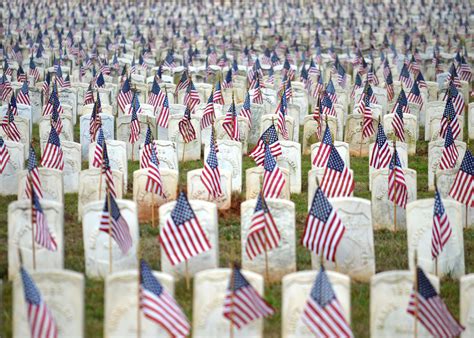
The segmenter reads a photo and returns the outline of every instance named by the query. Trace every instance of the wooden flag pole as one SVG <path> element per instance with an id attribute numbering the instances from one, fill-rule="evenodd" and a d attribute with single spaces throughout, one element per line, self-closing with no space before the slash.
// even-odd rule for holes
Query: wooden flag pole
<path id="1" fill-rule="evenodd" d="M 110 192 L 108 188 L 109 187 L 106 188 L 107 200 L 108 217 L 109 223 L 109 274 L 111 274 L 113 270 L 112 267 L 112 233 L 111 216 L 111 212 L 110 196 Z"/>
<path id="2" fill-rule="evenodd" d="M 394 184 L 393 188 L 394 190 L 394 199 L 393 203 L 394 213 L 394 232 L 398 231 L 397 230 L 397 202 L 396 204 L 397 198 L 397 188 L 396 175 L 395 173 Z M 396 148 L 396 142 L 394 139 L 393 143 L 393 147 L 394 151 L 395 154 Z M 395 170 L 395 169 L 396 168 L 392 169 Z"/>
<path id="3" fill-rule="evenodd" d="M 31 197 L 30 201 L 31 201 L 30 207 L 31 217 L 31 224 L 32 244 L 32 254 L 33 270 L 36 270 L 36 255 L 35 240 L 35 236 L 34 207 L 33 197 L 34 191 L 32 179 L 30 173 L 28 173 L 28 177 L 30 188 L 30 193 Z"/>
<path id="4" fill-rule="evenodd" d="M 141 307 L 141 253 L 140 242 L 138 239 L 137 248 L 137 258 L 138 262 L 137 273 L 137 338 L 141 338 Z"/>
<path id="5" fill-rule="evenodd" d="M 414 253 L 415 271 L 414 282 L 415 298 L 414 303 L 415 301 L 414 322 L 414 338 L 417 338 L 418 334 L 417 326 L 418 316 L 418 280 L 417 261 L 417 252 L 415 249 Z"/>

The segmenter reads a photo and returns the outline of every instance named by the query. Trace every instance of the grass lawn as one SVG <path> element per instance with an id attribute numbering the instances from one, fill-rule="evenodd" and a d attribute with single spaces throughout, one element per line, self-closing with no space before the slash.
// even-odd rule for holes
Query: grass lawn
<path id="1" fill-rule="evenodd" d="M 376 272 L 408 269 L 407 239 L 405 231 L 393 232 L 381 230 L 374 232 L 376 263 Z M 240 242 L 240 203 L 244 198 L 244 193 L 233 196 L 231 210 L 219 212 L 219 231 L 220 267 L 227 267 L 230 261 L 237 259 L 241 255 Z M 77 194 L 65 194 L 65 268 L 81 272 L 85 272 L 81 223 L 77 221 Z M 17 198 L 14 196 L 0 197 L 0 274 L 3 280 L 3 306 L 1 310 L 2 337 L 10 337 L 12 333 L 12 284 L 6 280 L 8 266 L 7 261 L 7 212 L 8 204 Z M 87 279 L 85 292 L 86 330 L 86 337 L 99 337 L 103 335 L 104 284 L 102 280 Z M 369 330 L 369 300 L 370 289 L 369 284 L 353 282 L 351 286 L 352 316 L 352 327 L 357 337 L 367 337 Z M 409 156 L 409 167 L 417 171 L 418 198 L 432 198 L 434 193 L 427 190 L 427 165 L 428 161 L 427 142 L 419 141 L 417 147 L 417 156 Z M 265 292 L 266 299 L 277 309 L 277 313 L 270 319 L 265 321 L 264 337 L 279 337 L 281 330 L 281 283 L 266 285 Z M 307 173 L 311 166 L 309 156 L 302 156 L 302 181 L 303 193 L 291 196 L 291 200 L 296 204 L 296 221 L 297 241 L 301 236 L 307 211 Z M 145 223 L 140 225 L 140 233 L 144 258 L 149 262 L 154 269 L 160 270 L 160 252 L 156 238 L 158 230 Z M 354 171 L 356 184 L 355 196 L 370 199 L 368 188 L 368 157 L 363 158 L 351 158 L 351 167 Z M 451 311 L 457 316 L 459 315 L 459 285 L 457 281 L 446 278 L 441 281 L 441 293 Z M 464 230 L 464 235 L 466 274 L 474 272 L 474 255 L 467 254 L 474 252 L 474 229 Z M 187 292 L 184 281 L 178 281 L 175 289 L 177 300 L 181 305 L 190 319 L 192 315 L 192 290 Z M 297 249 L 297 270 L 310 269 L 310 253 L 298 244 Z M 202 161 L 189 162 L 180 167 L 180 188 L 186 188 L 186 171 L 203 167 Z M 133 171 L 138 169 L 138 162 L 129 162 L 129 172 L 128 193 L 124 198 L 132 199 L 132 187 Z M 255 166 L 253 161 L 245 157 L 243 163 L 243 182 L 245 182 L 245 169 Z M 34 127 L 33 132 L 35 144 L 38 145 L 38 126 Z M 75 132 L 75 141 L 79 142 L 78 123 Z M 83 169 L 88 167 L 87 163 L 83 163 Z M 420 135 L 425 135 L 421 129 Z M 471 152 L 474 147 L 470 145 Z"/>

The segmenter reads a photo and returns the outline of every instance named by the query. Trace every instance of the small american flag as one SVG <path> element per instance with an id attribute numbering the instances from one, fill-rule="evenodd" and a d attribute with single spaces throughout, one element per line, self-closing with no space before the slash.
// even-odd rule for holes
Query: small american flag
<path id="1" fill-rule="evenodd" d="M 8 110 L 15 116 L 19 115 L 18 114 L 18 112 L 17 101 L 14 93 L 12 93 L 8 107 Z"/>
<path id="2" fill-rule="evenodd" d="M 303 311 L 302 320 L 313 333 L 317 337 L 354 337 L 349 324 L 345 319 L 343 310 L 337 298 L 329 279 L 323 266 L 322 265 L 311 290 L 310 296 Z"/>
<path id="3" fill-rule="evenodd" d="M 123 254 L 126 254 L 131 248 L 133 244 L 132 235 L 131 237 L 129 226 L 123 216 L 121 215 L 120 210 L 117 204 L 114 196 L 108 191 L 106 195 L 104 206 L 100 222 L 99 230 L 106 233 L 111 235 L 112 239 L 116 241 Z"/>
<path id="4" fill-rule="evenodd" d="M 221 82 L 219 81 L 217 81 L 214 92 L 213 97 L 213 102 L 217 104 L 223 105 L 225 104 L 224 99 L 222 93 L 221 86 Z"/>
<path id="5" fill-rule="evenodd" d="M 140 307 L 146 317 L 162 327 L 173 337 L 184 337 L 189 335 L 191 327 L 183 311 L 171 295 L 167 292 L 159 281 L 154 275 L 149 265 L 144 260 L 140 260 Z"/>
<path id="6" fill-rule="evenodd" d="M 279 198 L 282 190 L 286 183 L 284 176 L 271 152 L 269 145 L 265 145 L 265 153 L 264 166 L 263 183 L 262 190 L 265 198 Z"/>
<path id="7" fill-rule="evenodd" d="M 444 146 L 441 158 L 440 157 L 439 168 L 443 170 L 446 169 L 452 169 L 455 167 L 459 154 L 458 150 L 455 143 L 450 125 L 448 124 L 446 133 Z"/>
<path id="8" fill-rule="evenodd" d="M 286 117 L 288 109 L 287 100 L 285 93 L 285 89 L 284 88 L 280 99 L 280 103 L 277 109 L 276 113 L 278 117 L 277 124 L 278 129 L 284 139 L 287 140 L 289 139 L 289 134 L 288 129 L 286 123 Z"/>
<path id="9" fill-rule="evenodd" d="M 232 100 L 232 102 L 227 112 L 224 120 L 222 124 L 223 129 L 225 130 L 230 139 L 236 141 L 240 141 L 240 134 L 238 122 L 238 116 L 236 112 L 236 109 L 234 100 Z"/>
<path id="10" fill-rule="evenodd" d="M 461 58 L 461 62 L 459 67 L 459 71 L 460 79 L 469 83 L 471 82 L 472 78 L 472 70 L 470 66 L 466 61 L 465 57 L 463 55 Z"/>
<path id="11" fill-rule="evenodd" d="M 33 56 L 31 56 L 29 66 L 29 70 L 28 72 L 29 76 L 30 76 L 35 79 L 35 82 L 39 82 L 38 81 L 40 77 L 40 74 L 33 59 Z"/>
<path id="12" fill-rule="evenodd" d="M 82 104 L 86 105 L 89 104 L 93 104 L 94 102 L 94 98 L 92 89 L 92 85 L 90 83 L 89 86 L 84 96 L 84 103 Z"/>
<path id="13" fill-rule="evenodd" d="M 272 154 L 275 159 L 282 154 L 281 144 L 280 144 L 275 126 L 272 124 L 261 136 L 258 141 L 255 147 L 249 155 L 249 157 L 253 158 L 257 165 L 260 166 L 264 164 L 266 145 L 268 145 Z"/>
<path id="14" fill-rule="evenodd" d="M 419 72 L 418 73 L 416 78 L 415 81 L 420 89 L 427 88 L 427 85 L 423 75 L 421 71 Z"/>
<path id="15" fill-rule="evenodd" d="M 338 63 L 337 68 L 337 74 L 338 84 L 343 88 L 345 87 L 346 83 L 346 78 L 347 78 L 345 69 L 343 67 L 340 63 Z"/>
<path id="16" fill-rule="evenodd" d="M 140 161 L 140 168 L 148 168 L 149 166 L 149 162 L 151 159 L 151 152 L 153 146 L 155 149 L 155 154 L 157 153 L 156 150 L 156 145 L 154 142 L 151 128 L 148 126 L 145 138 L 145 141 L 142 149 Z"/>
<path id="17" fill-rule="evenodd" d="M 162 107 L 161 108 L 160 114 L 159 114 L 157 123 L 158 125 L 159 126 L 164 128 L 168 128 L 168 127 L 170 112 L 169 102 L 167 94 L 165 93 Z"/>
<path id="18" fill-rule="evenodd" d="M 267 205 L 262 193 L 258 195 L 256 206 L 251 220 L 251 224 L 248 231 L 245 247 L 245 251 L 250 259 L 254 259 L 258 255 L 264 252 L 278 247 L 281 237 L 279 230 Z"/>
<path id="19" fill-rule="evenodd" d="M 208 156 L 204 164 L 204 168 L 201 175 L 201 180 L 206 189 L 211 197 L 214 199 L 223 195 L 220 173 L 216 151 L 216 143 L 214 134 L 214 130 L 211 130 L 211 133 L 209 146 L 210 148 Z"/>
<path id="20" fill-rule="evenodd" d="M 315 156 L 313 160 L 313 166 L 315 167 L 322 168 L 326 167 L 331 151 L 333 144 L 329 124 L 327 124 L 325 130 L 322 141 Z"/>
<path id="21" fill-rule="evenodd" d="M 95 83 L 95 87 L 99 88 L 103 88 L 105 87 L 105 83 L 104 74 L 100 71 L 96 79 Z"/>
<path id="22" fill-rule="evenodd" d="M 402 105 L 398 104 L 392 120 L 392 127 L 394 131 L 396 136 L 401 142 L 405 142 L 405 134 L 404 125 L 403 112 Z"/>
<path id="23" fill-rule="evenodd" d="M 232 70 L 233 69 L 229 68 L 223 81 L 222 86 L 224 88 L 232 88 L 233 86 L 232 74 Z"/>
<path id="24" fill-rule="evenodd" d="M 3 73 L 0 83 L 0 97 L 1 101 L 7 101 L 8 97 L 13 93 L 13 89 L 10 82 L 7 77 L 5 73 Z"/>
<path id="25" fill-rule="evenodd" d="M 342 223 L 336 211 L 326 197 L 321 187 L 318 187 L 315 192 L 309 213 L 307 217 L 303 234 L 301 240 L 302 245 L 317 255 L 323 256 L 328 260 L 334 262 L 336 258 L 336 254 L 338 246 L 345 232 L 345 227 Z"/>
<path id="26" fill-rule="evenodd" d="M 37 287 L 32 279 L 23 267 L 20 267 L 20 272 L 23 284 L 25 300 L 27 307 L 27 313 L 31 334 L 31 338 L 58 338 L 58 330 L 55 321 L 51 312 L 44 301 Z"/>
<path id="27" fill-rule="evenodd" d="M 452 64 L 449 70 L 449 74 L 447 78 L 446 79 L 446 83 L 450 84 L 449 85 L 453 84 L 455 88 L 460 88 L 462 87 L 460 78 L 458 77 L 455 65 L 453 64 Z"/>
<path id="28" fill-rule="evenodd" d="M 248 121 L 250 128 L 252 124 L 251 117 L 252 117 L 250 99 L 250 92 L 247 92 L 244 102 L 240 111 L 239 115 L 245 117 Z"/>
<path id="29" fill-rule="evenodd" d="M 253 93 L 252 102 L 258 104 L 263 104 L 263 95 L 261 90 L 260 81 L 258 77 L 257 77 L 253 91 Z"/>
<path id="30" fill-rule="evenodd" d="M 196 106 L 200 103 L 200 99 L 199 94 L 195 87 L 193 82 L 190 82 L 186 90 L 186 92 L 184 98 L 184 105 L 188 107 L 189 108 L 191 112 L 193 112 Z"/>
<path id="31" fill-rule="evenodd" d="M 137 92 L 135 91 L 133 94 L 132 100 L 129 108 L 127 113 L 128 115 L 132 115 L 135 111 L 135 114 L 139 114 L 143 113 L 143 111 L 140 104 Z"/>
<path id="32" fill-rule="evenodd" d="M 42 90 L 44 97 L 48 97 L 47 96 L 49 93 L 51 81 L 51 73 L 47 72 L 47 73 L 43 82 L 42 86 Z"/>
<path id="33" fill-rule="evenodd" d="M 138 99 L 136 96 L 136 92 L 135 94 L 136 100 L 132 101 L 131 110 L 131 116 L 130 129 L 129 142 L 133 144 L 137 142 L 138 141 L 140 136 L 141 128 L 138 118 L 138 111 L 142 109 L 139 106 Z"/>
<path id="34" fill-rule="evenodd" d="M 126 78 L 119 93 L 117 97 L 117 101 L 119 106 L 124 113 L 127 105 L 131 104 L 133 95 L 130 86 L 130 79 Z"/>
<path id="35" fill-rule="evenodd" d="M 166 95 L 164 94 L 159 85 L 157 77 L 155 75 L 151 91 L 148 97 L 148 104 L 152 105 L 154 108 L 155 113 L 157 112 L 158 108 L 163 107 Z"/>
<path id="36" fill-rule="evenodd" d="M 201 126 L 201 130 L 205 129 L 214 124 L 215 117 L 215 113 L 213 99 L 214 96 L 212 92 L 211 92 L 204 110 L 203 113 L 200 124 Z"/>
<path id="37" fill-rule="evenodd" d="M 319 75 L 315 85 L 314 91 L 312 92 L 312 96 L 317 99 L 324 90 L 324 84 L 322 80 L 322 76 L 320 75 Z"/>
<path id="38" fill-rule="evenodd" d="M 59 114 L 59 100 L 55 100 L 55 104 L 54 102 L 53 107 L 51 118 L 51 126 L 53 126 L 58 134 L 58 135 L 61 134 L 63 128 L 63 124 Z"/>
<path id="39" fill-rule="evenodd" d="M 2 137 L 0 135 L 0 174 L 2 174 L 6 166 L 10 160 L 10 155 L 7 148 L 5 143 Z"/>
<path id="40" fill-rule="evenodd" d="M 145 191 L 164 196 L 163 185 L 159 168 L 159 163 L 154 146 L 150 147 L 151 151 L 150 159 L 148 162 L 147 183 L 146 181 Z"/>
<path id="41" fill-rule="evenodd" d="M 103 162 L 103 150 L 104 152 L 103 146 L 105 142 L 104 133 L 103 134 L 103 130 L 100 126 L 94 152 L 93 165 L 94 167 L 99 168 L 102 166 Z"/>
<path id="42" fill-rule="evenodd" d="M 18 66 L 17 75 L 17 82 L 22 82 L 27 81 L 27 76 L 23 69 L 21 65 Z"/>
<path id="43" fill-rule="evenodd" d="M 44 248 L 50 251 L 57 251 L 57 244 L 53 236 L 51 235 L 47 221 L 37 195 L 33 192 L 32 201 L 32 221 L 35 228 L 35 242 Z"/>
<path id="44" fill-rule="evenodd" d="M 321 102 L 321 106 L 322 114 L 323 114 L 336 117 L 337 115 L 336 111 L 335 110 L 334 103 L 330 98 L 329 94 L 326 92 L 324 92 Z"/>
<path id="45" fill-rule="evenodd" d="M 19 130 L 17 126 L 16 127 L 15 118 L 13 112 L 10 105 L 9 105 L 6 113 L 3 117 L 1 125 L 3 130 L 8 138 L 13 141 L 18 142 L 20 142 L 21 138 L 21 135 Z"/>
<path id="46" fill-rule="evenodd" d="M 421 106 L 423 105 L 423 99 L 417 82 L 415 81 L 412 86 L 410 91 L 407 97 L 408 102 L 416 103 L 417 104 Z"/>
<path id="47" fill-rule="evenodd" d="M 196 133 L 191 121 L 191 110 L 187 106 L 184 115 L 178 124 L 178 128 L 180 133 L 183 138 L 184 143 L 189 143 L 196 139 Z"/>
<path id="48" fill-rule="evenodd" d="M 461 115 L 463 114 L 465 102 L 463 97 L 454 84 L 454 82 L 451 82 L 448 87 L 447 92 L 443 100 L 447 100 L 447 99 L 451 98 L 455 111 L 457 115 Z"/>
<path id="49" fill-rule="evenodd" d="M 164 251 L 172 265 L 176 265 L 211 249 L 211 245 L 192 208 L 184 192 L 180 192 L 174 208 L 164 225 L 161 229 L 159 239 Z"/>
<path id="50" fill-rule="evenodd" d="M 274 309 L 265 301 L 245 278 L 238 267 L 234 267 L 231 274 L 229 284 L 224 302 L 224 306 L 223 315 L 235 325 L 239 329 L 253 321 L 262 318 L 268 317 L 274 314 Z"/>
<path id="51" fill-rule="evenodd" d="M 338 102 L 338 100 L 335 88 L 333 83 L 331 79 L 330 79 L 326 87 L 325 93 L 328 95 L 332 103 L 334 104 Z"/>
<path id="52" fill-rule="evenodd" d="M 29 154 L 27 169 L 28 169 L 28 174 L 27 178 L 25 191 L 28 198 L 32 198 L 31 183 L 33 186 L 33 190 L 34 194 L 40 198 L 43 198 L 43 194 L 38 168 L 36 162 L 36 155 L 33 147 L 30 147 Z"/>
<path id="53" fill-rule="evenodd" d="M 64 169 L 64 158 L 58 134 L 54 126 L 51 126 L 50 134 L 44 150 L 44 152 L 41 161 L 41 165 L 46 168 L 62 170 Z"/>
<path id="54" fill-rule="evenodd" d="M 377 86 L 379 83 L 378 77 L 376 75 L 374 67 L 374 64 L 372 63 L 370 68 L 367 74 L 367 82 L 371 84 L 372 85 Z"/>
<path id="55" fill-rule="evenodd" d="M 461 127 L 455 111 L 451 97 L 448 97 L 442 117 L 440 123 L 440 136 L 446 139 L 447 129 L 448 124 L 451 126 L 453 138 L 455 139 L 460 135 Z"/>
<path id="56" fill-rule="evenodd" d="M 385 168 L 390 164 L 391 154 L 386 136 L 381 122 L 379 121 L 378 125 L 378 129 L 375 143 L 372 149 L 370 164 L 374 169 L 380 169 Z"/>
<path id="57" fill-rule="evenodd" d="M 410 74 L 408 69 L 406 63 L 404 63 L 402 68 L 400 72 L 399 80 L 404 84 L 406 88 L 411 88 L 413 84 L 413 81 Z"/>
<path id="58" fill-rule="evenodd" d="M 395 146 L 389 167 L 388 188 L 389 200 L 395 203 L 402 208 L 406 208 L 407 201 L 408 197 L 408 191 L 403 168 L 402 169 L 401 163 Z"/>
<path id="59" fill-rule="evenodd" d="M 436 189 L 434 207 L 433 221 L 432 236 L 432 243 L 431 250 L 433 259 L 437 258 L 441 252 L 448 241 L 452 233 L 451 226 L 438 189 Z"/>
<path id="60" fill-rule="evenodd" d="M 389 102 L 391 102 L 394 96 L 394 87 L 393 80 L 391 72 L 388 75 L 385 80 L 385 84 L 387 92 L 387 98 Z"/>
<path id="61" fill-rule="evenodd" d="M 355 92 L 362 87 L 362 79 L 359 73 L 357 73 L 354 81 L 354 85 L 351 93 L 351 97 L 353 100 L 355 96 Z"/>
<path id="62" fill-rule="evenodd" d="M 363 115 L 362 137 L 364 138 L 368 138 L 372 136 L 375 132 L 375 130 L 373 124 L 373 120 L 372 111 L 370 105 L 369 96 L 365 95 L 364 99 L 361 99 L 359 103 L 358 112 Z"/>
<path id="63" fill-rule="evenodd" d="M 408 69 L 411 73 L 415 74 L 420 71 L 420 66 L 416 60 L 413 54 L 412 57 L 409 63 L 408 64 Z"/>
<path id="64" fill-rule="evenodd" d="M 56 106 L 56 108 L 59 114 L 63 114 L 64 110 L 60 103 L 58 95 L 58 93 L 56 85 L 53 85 L 53 89 L 49 98 L 47 104 L 46 104 L 42 114 L 43 116 L 47 116 L 52 114 Z"/>
<path id="65" fill-rule="evenodd" d="M 345 164 L 335 146 L 333 144 L 332 147 L 327 164 L 322 180 L 321 189 L 328 198 L 337 197 L 349 197 L 353 191 L 355 186 L 352 174 L 349 169 Z"/>
<path id="66" fill-rule="evenodd" d="M 180 90 L 185 89 L 189 86 L 190 82 L 190 78 L 188 76 L 187 72 L 183 72 L 179 82 L 178 83 L 176 87 L 175 92 L 176 93 Z"/>
<path id="67" fill-rule="evenodd" d="M 105 141 L 104 142 L 102 146 L 103 147 L 102 156 L 102 165 L 101 169 L 102 173 L 105 177 L 106 187 L 110 193 L 115 199 L 117 196 L 115 189 L 115 184 L 113 178 L 112 170 L 110 166 L 110 163 L 107 150 L 107 145 Z"/>
<path id="68" fill-rule="evenodd" d="M 472 207 L 474 207 L 474 158 L 472 154 L 468 148 L 465 153 L 464 157 L 459 170 L 451 187 L 449 194 L 452 198 L 465 205 Z"/>
<path id="69" fill-rule="evenodd" d="M 410 300 L 408 305 L 407 312 L 415 317 L 428 331 L 432 335 L 436 337 L 455 337 L 460 336 L 464 329 L 451 314 L 449 310 L 438 294 L 421 268 L 416 267 L 417 270 L 416 275 L 417 280 L 410 296 Z"/>
<path id="70" fill-rule="evenodd" d="M 26 81 L 24 81 L 22 86 L 18 93 L 17 100 L 18 103 L 26 105 L 31 106 L 31 101 L 29 95 L 29 91 L 28 82 Z"/>

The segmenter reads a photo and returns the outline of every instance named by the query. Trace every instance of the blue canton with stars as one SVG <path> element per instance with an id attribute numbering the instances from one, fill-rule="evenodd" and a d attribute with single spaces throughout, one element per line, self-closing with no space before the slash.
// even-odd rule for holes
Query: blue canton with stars
<path id="1" fill-rule="evenodd" d="M 331 151 L 328 161 L 327 165 L 329 169 L 337 170 L 337 171 L 341 172 L 344 170 L 345 164 L 334 145 L 333 144 Z"/>
<path id="2" fill-rule="evenodd" d="M 461 165 L 460 170 L 474 176 L 474 158 L 472 154 L 469 149 L 467 149 L 463 160 Z"/>
<path id="3" fill-rule="evenodd" d="M 323 222 L 326 222 L 333 209 L 332 205 L 330 204 L 320 187 L 318 187 L 313 198 L 310 211 L 309 212 L 312 216 L 317 218 L 318 219 Z"/>
<path id="4" fill-rule="evenodd" d="M 20 270 L 21 275 L 23 283 L 25 298 L 26 300 L 29 304 L 38 305 L 41 303 L 41 296 L 38 289 L 34 283 L 32 279 L 23 267 L 21 267 Z"/>
<path id="5" fill-rule="evenodd" d="M 323 266 L 321 269 L 318 274 L 314 283 L 313 287 L 311 291 L 311 297 L 319 306 L 324 307 L 333 301 L 336 297 L 327 275 Z"/>
<path id="6" fill-rule="evenodd" d="M 164 289 L 160 282 L 158 280 L 153 274 L 152 270 L 148 264 L 142 259 L 140 262 L 140 278 L 142 286 L 146 289 L 146 290 L 151 292 L 157 296 L 161 295 Z"/>
<path id="7" fill-rule="evenodd" d="M 171 217 L 175 225 L 177 226 L 181 225 L 190 220 L 196 217 L 195 216 L 195 215 L 184 192 L 180 192 L 180 193 L 175 206 L 172 212 L 171 213 Z"/>
<path id="8" fill-rule="evenodd" d="M 230 281 L 229 287 L 228 289 L 233 291 L 250 286 L 249 282 L 247 281 L 238 268 L 234 268 L 233 271 L 233 280 L 234 281 Z M 233 289 L 231 288 L 232 284 L 231 283 L 233 282 Z"/>

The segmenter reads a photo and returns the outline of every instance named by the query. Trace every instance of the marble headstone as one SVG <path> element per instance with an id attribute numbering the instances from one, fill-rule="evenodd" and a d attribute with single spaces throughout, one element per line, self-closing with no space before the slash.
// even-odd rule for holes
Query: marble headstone
<path id="1" fill-rule="evenodd" d="M 88 158 L 88 151 L 90 142 L 89 123 L 90 125 L 91 114 L 87 114 L 80 117 L 80 141 L 82 148 L 82 159 L 85 160 Z M 114 116 L 105 114 L 101 114 L 102 127 L 105 139 L 108 140 L 114 139 Z"/>
<path id="2" fill-rule="evenodd" d="M 460 337 L 465 338 L 472 337 L 474 334 L 474 274 L 471 274 L 460 277 L 460 323 L 466 328 Z"/>
<path id="3" fill-rule="evenodd" d="M 255 199 L 258 195 L 260 193 L 262 181 L 263 181 L 264 169 L 261 165 L 258 167 L 253 167 L 246 170 L 246 199 Z M 280 198 L 290 200 L 290 174 L 286 168 L 280 168 L 281 171 L 286 182 L 285 183 L 281 192 Z"/>
<path id="4" fill-rule="evenodd" d="M 400 161 L 402 168 L 408 168 L 408 157 L 407 144 L 403 142 L 397 141 L 396 140 L 396 145 L 397 151 Z M 372 186 L 372 174 L 376 169 L 369 165 L 369 190 L 371 190 Z M 369 147 L 369 163 L 371 162 L 372 156 L 373 147 L 374 147 L 376 143 L 372 143 Z M 388 143 L 388 147 L 390 151 L 390 160 L 393 154 L 393 142 L 386 142 Z"/>
<path id="5" fill-rule="evenodd" d="M 418 138 L 418 130 L 417 119 L 415 115 L 409 114 L 404 114 L 403 118 L 404 122 L 405 138 L 405 143 L 407 143 L 408 149 L 408 155 L 416 155 L 416 142 Z M 383 123 L 386 135 L 388 140 L 393 140 L 396 138 L 394 130 L 392 126 L 392 122 L 395 114 L 388 114 L 384 116 Z"/>
<path id="6" fill-rule="evenodd" d="M 81 170 L 82 161 L 81 160 L 81 145 L 78 143 L 68 141 L 64 141 L 60 144 L 63 150 L 64 158 L 64 168 L 63 172 L 64 188 L 64 193 L 73 193 L 78 191 L 79 183 L 79 174 Z"/>
<path id="7" fill-rule="evenodd" d="M 369 144 L 375 142 L 375 134 L 368 138 L 362 138 L 362 132 L 363 116 L 360 114 L 352 114 L 347 117 L 345 129 L 345 136 L 344 141 L 349 144 L 350 152 L 351 156 L 368 156 Z"/>
<path id="8" fill-rule="evenodd" d="M 168 134 L 168 139 L 173 142 L 177 145 L 178 155 L 178 161 L 184 161 L 199 160 L 201 157 L 201 140 L 200 123 L 200 119 L 193 115 L 191 119 L 191 122 L 194 128 L 196 135 L 196 139 L 188 143 L 184 143 L 182 136 L 179 131 L 178 124 L 182 117 L 181 115 L 170 115 L 169 121 Z"/>
<path id="9" fill-rule="evenodd" d="M 347 166 L 350 168 L 350 161 L 349 144 L 341 141 L 333 141 L 334 145 L 345 164 Z M 321 142 L 318 142 L 311 145 L 311 166 L 313 169 L 317 167 L 313 165 L 313 163 L 315 158 L 321 144 Z"/>
<path id="10" fill-rule="evenodd" d="M 24 168 L 25 156 L 25 146 L 21 143 L 5 140 L 4 143 L 10 156 L 10 158 L 5 167 L 3 171 L 0 175 L 0 195 L 16 195 L 18 192 L 18 173 Z"/>
<path id="11" fill-rule="evenodd" d="M 240 193 L 242 190 L 242 143 L 237 141 L 225 140 L 218 140 L 217 142 L 219 150 L 216 155 L 217 155 L 218 162 L 220 170 L 225 170 L 231 173 L 232 188 L 232 192 Z M 204 153 L 204 160 L 206 160 L 209 152 L 209 147 L 207 146 Z"/>
<path id="12" fill-rule="evenodd" d="M 436 141 L 429 142 L 428 147 L 428 189 L 433 192 L 434 188 L 434 182 L 435 172 L 439 171 L 439 164 L 442 154 L 444 147 L 444 140 L 438 140 Z M 459 169 L 460 166 L 465 154 L 466 148 L 466 143 L 456 140 L 455 143 L 457 149 L 459 153 L 458 158 L 455 165 L 455 169 Z"/>
<path id="13" fill-rule="evenodd" d="M 288 170 L 290 177 L 290 192 L 298 194 L 301 193 L 301 144 L 297 142 L 289 141 L 280 141 L 282 153 L 277 159 L 278 166 Z"/>
<path id="14" fill-rule="evenodd" d="M 214 199 L 209 193 L 202 182 L 201 177 L 203 169 L 196 169 L 187 172 L 187 191 L 190 199 L 200 200 L 207 201 L 215 203 L 220 210 L 224 210 L 229 209 L 231 205 L 232 189 L 232 173 L 226 170 L 220 169 L 220 174 L 221 184 L 223 195 Z"/>
<path id="15" fill-rule="evenodd" d="M 56 201 L 60 203 L 64 203 L 64 193 L 63 176 L 63 172 L 59 170 L 46 168 L 38 168 L 43 194 L 43 198 L 49 200 Z M 27 176 L 28 170 L 21 170 L 18 174 L 18 200 L 29 199 L 26 194 L 25 188 L 26 190 Z"/>

